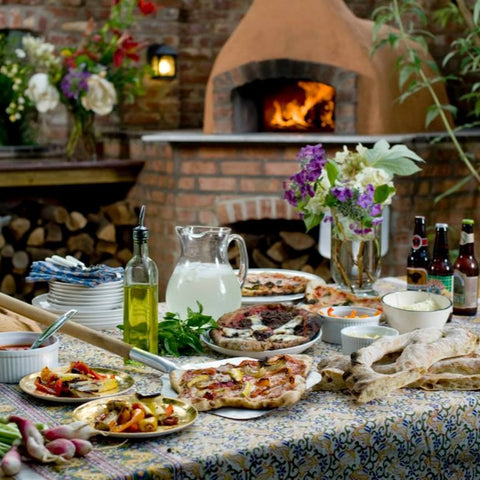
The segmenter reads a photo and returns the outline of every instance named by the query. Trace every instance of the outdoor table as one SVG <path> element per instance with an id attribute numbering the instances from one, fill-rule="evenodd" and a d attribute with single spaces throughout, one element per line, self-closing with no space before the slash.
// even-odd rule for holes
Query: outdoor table
<path id="1" fill-rule="evenodd" d="M 300 401 L 292 406 L 276 409 L 259 418 L 247 420 L 235 420 L 218 416 L 213 413 L 201 412 L 196 422 L 185 429 L 169 435 L 141 440 L 128 440 L 98 436 L 93 438 L 95 449 L 84 458 L 74 458 L 68 466 L 31 463 L 19 478 L 74 479 L 309 479 L 480 479 L 480 392 L 470 391 L 433 392 L 404 388 L 366 404 L 357 404 L 347 393 L 311 391 Z M 168 383 L 168 376 L 148 367 L 140 368 L 124 364 L 124 359 L 61 333 L 60 364 L 67 364 L 73 360 L 82 360 L 93 366 L 112 368 L 128 372 L 135 378 L 137 390 L 151 392 L 160 390 L 162 381 Z M 0 384 L 0 417 L 15 413 L 37 422 L 51 425 L 70 422 L 76 404 L 53 403 L 36 399 L 24 393 L 14 384 Z M 322 358 L 341 351 L 341 347 L 320 342 L 305 352 L 315 357 L 315 364 Z M 203 356 L 185 357 L 173 360 L 181 364 L 224 358 L 208 349 Z M 480 333 L 480 319 L 454 317 L 451 325 L 462 325 Z M 110 335 L 120 335 L 115 330 Z"/>

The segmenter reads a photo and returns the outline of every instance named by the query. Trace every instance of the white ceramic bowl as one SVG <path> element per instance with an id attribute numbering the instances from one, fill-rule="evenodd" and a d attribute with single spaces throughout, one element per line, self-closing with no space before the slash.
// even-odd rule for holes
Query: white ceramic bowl
<path id="1" fill-rule="evenodd" d="M 17 383 L 26 375 L 39 371 L 46 366 L 53 368 L 58 366 L 58 360 L 59 340 L 55 335 L 48 339 L 41 347 L 33 350 L 0 350 L 0 382 L 5 383 Z M 0 346 L 26 345 L 30 345 L 37 339 L 40 334 L 33 332 L 2 332 L 0 335 Z"/>
<path id="2" fill-rule="evenodd" d="M 420 291 L 406 291 L 388 293 L 382 297 L 382 304 L 386 319 L 389 325 L 396 329 L 402 334 L 419 328 L 442 328 L 449 318 L 452 313 L 452 301 L 445 296 L 438 294 Z M 429 311 L 419 311 L 420 306 L 425 304 L 424 302 L 428 303 L 433 302 L 436 309 Z"/>
<path id="3" fill-rule="evenodd" d="M 347 327 L 341 330 L 342 350 L 344 354 L 348 355 L 364 347 L 368 346 L 378 339 L 385 336 L 398 336 L 399 334 L 398 330 L 389 327 L 374 325 L 369 325 L 365 326 L 359 326 Z"/>
<path id="4" fill-rule="evenodd" d="M 341 330 L 347 327 L 361 325 L 378 325 L 381 317 L 382 313 L 375 309 L 371 308 L 352 305 L 354 306 L 336 306 L 323 308 L 319 312 L 323 319 L 322 328 L 322 340 L 329 343 L 337 344 L 341 344 Z M 353 317 L 349 317 L 354 310 L 357 316 Z"/>

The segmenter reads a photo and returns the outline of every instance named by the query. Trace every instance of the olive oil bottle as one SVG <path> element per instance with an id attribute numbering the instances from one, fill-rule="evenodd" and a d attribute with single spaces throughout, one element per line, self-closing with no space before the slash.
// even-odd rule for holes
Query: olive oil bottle
<path id="1" fill-rule="evenodd" d="M 149 230 L 144 226 L 145 206 L 142 206 L 139 217 L 139 225 L 133 229 L 133 256 L 125 267 L 124 286 L 124 316 L 123 327 L 124 341 L 129 344 L 158 355 L 158 269 L 154 261 L 149 257 L 148 246 Z M 126 360 L 127 363 L 137 363 L 130 360 Z"/>

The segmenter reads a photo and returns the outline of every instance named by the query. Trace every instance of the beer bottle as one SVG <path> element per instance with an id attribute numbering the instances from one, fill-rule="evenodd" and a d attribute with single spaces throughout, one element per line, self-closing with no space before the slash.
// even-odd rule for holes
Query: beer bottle
<path id="1" fill-rule="evenodd" d="M 424 216 L 415 216 L 414 230 L 412 240 L 410 253 L 407 258 L 407 290 L 427 290 L 427 278 L 429 263 L 430 261 L 428 249 L 428 240 L 426 234 L 426 225 Z"/>
<path id="2" fill-rule="evenodd" d="M 448 224 L 444 223 L 436 223 L 436 229 L 435 238 L 432 258 L 428 267 L 427 288 L 428 291 L 444 295 L 453 300 L 453 266 L 450 260 L 448 241 Z"/>
<path id="3" fill-rule="evenodd" d="M 477 314 L 478 291 L 478 279 L 479 267 L 474 255 L 474 221 L 470 219 L 463 219 L 461 232 L 458 258 L 454 261 L 454 272 L 453 313 L 457 315 L 473 316 Z"/>

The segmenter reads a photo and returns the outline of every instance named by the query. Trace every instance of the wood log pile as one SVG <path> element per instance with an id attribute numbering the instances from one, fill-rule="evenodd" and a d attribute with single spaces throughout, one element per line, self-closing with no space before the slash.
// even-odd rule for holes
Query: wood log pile
<path id="1" fill-rule="evenodd" d="M 28 201 L 12 209 L 8 215 L 0 216 L 0 291 L 29 302 L 34 297 L 49 290 L 47 284 L 25 282 L 32 262 L 42 260 L 54 254 L 62 256 L 71 255 L 79 259 L 87 265 L 104 264 L 115 267 L 124 266 L 132 256 L 132 230 L 138 220 L 138 212 L 126 201 L 121 201 L 101 207 L 95 212 L 73 210 L 69 211 L 65 206 Z"/>
<path id="2" fill-rule="evenodd" d="M 246 243 L 249 256 L 249 268 L 270 268 L 302 271 L 318 275 L 327 281 L 331 281 L 330 266 L 329 260 L 322 257 L 318 250 L 318 228 L 306 234 L 303 222 L 276 220 L 263 220 L 257 221 L 241 222 L 229 225 L 233 232 L 237 233 L 243 237 Z M 238 267 L 240 256 L 238 250 L 235 246 L 229 250 L 229 258 L 233 266 Z"/>

